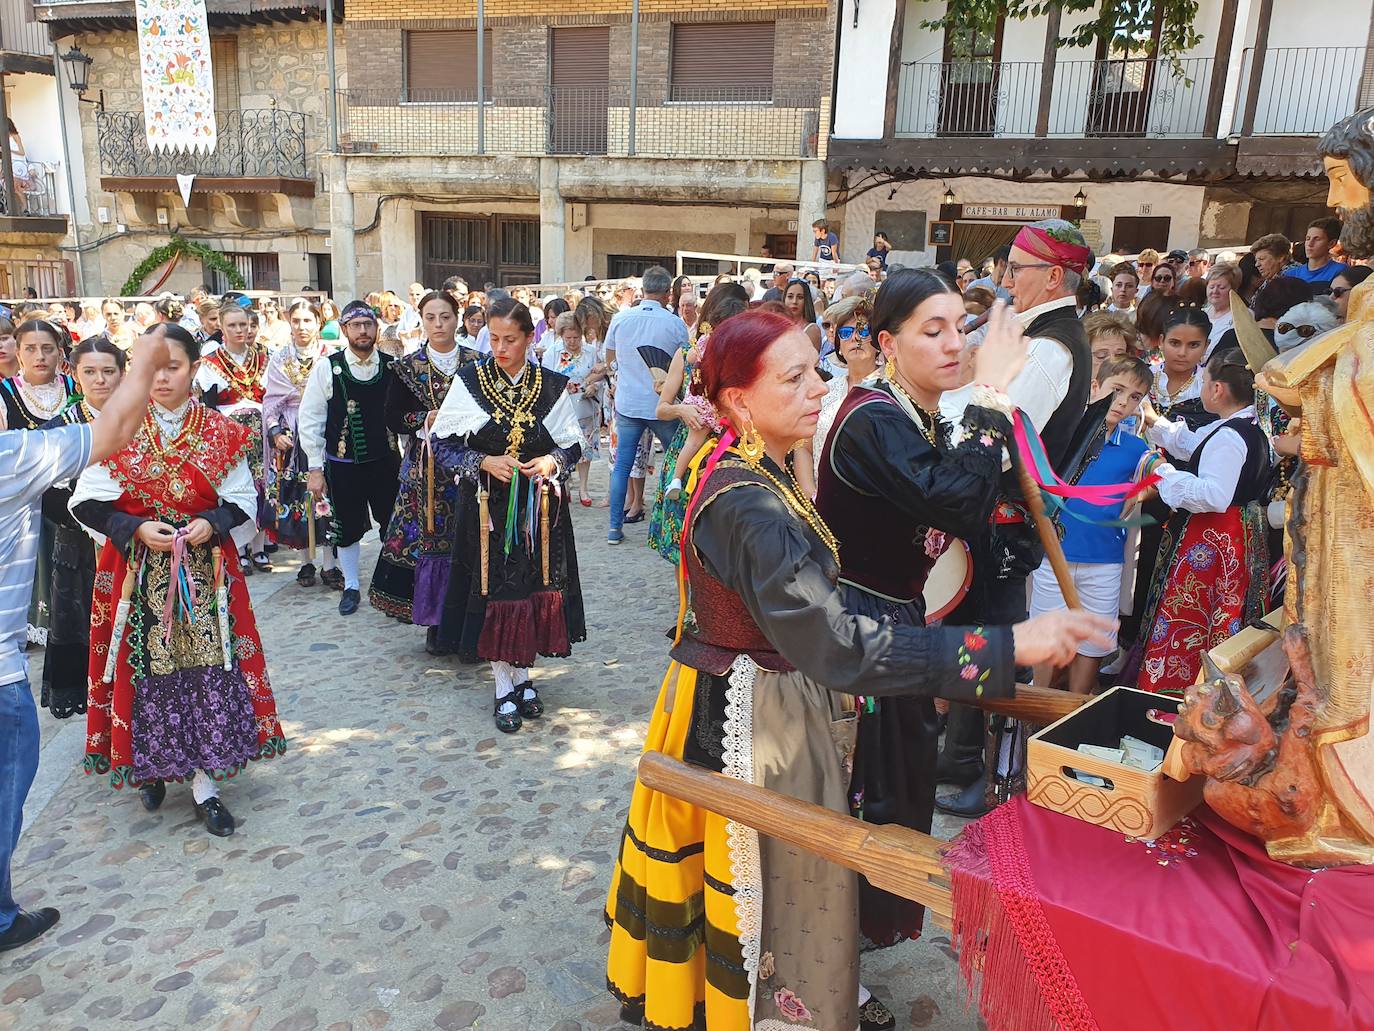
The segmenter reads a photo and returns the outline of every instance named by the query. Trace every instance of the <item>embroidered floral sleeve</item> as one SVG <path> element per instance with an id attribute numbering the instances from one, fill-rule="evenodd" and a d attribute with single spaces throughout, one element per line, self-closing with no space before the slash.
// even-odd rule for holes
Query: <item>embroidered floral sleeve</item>
<path id="1" fill-rule="evenodd" d="M 482 452 L 466 447 L 461 437 L 449 437 L 432 442 L 436 463 L 458 481 L 477 482 L 482 462 L 487 456 Z"/>

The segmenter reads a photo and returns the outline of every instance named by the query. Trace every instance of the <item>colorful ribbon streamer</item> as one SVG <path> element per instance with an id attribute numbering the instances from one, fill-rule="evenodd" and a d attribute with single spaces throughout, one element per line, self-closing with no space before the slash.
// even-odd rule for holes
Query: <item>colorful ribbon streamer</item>
<path id="1" fill-rule="evenodd" d="M 1020 458 L 1041 490 L 1047 508 L 1090 525 L 1120 527 L 1151 525 L 1155 522 L 1151 517 L 1143 515 L 1127 519 L 1102 520 L 1090 518 L 1071 509 L 1065 503 L 1065 499 L 1077 499 L 1093 505 L 1124 504 L 1160 482 L 1161 476 L 1153 473 L 1134 483 L 1090 485 L 1076 485 L 1067 483 L 1055 472 L 1044 450 L 1043 441 L 1020 409 L 1014 413 L 1014 435 Z"/>
<path id="2" fill-rule="evenodd" d="M 170 644 L 173 622 L 179 609 L 181 620 L 195 624 L 195 607 L 199 603 L 194 581 L 186 569 L 187 544 L 185 527 L 176 531 L 172 547 L 168 589 L 162 618 L 165 644 Z"/>

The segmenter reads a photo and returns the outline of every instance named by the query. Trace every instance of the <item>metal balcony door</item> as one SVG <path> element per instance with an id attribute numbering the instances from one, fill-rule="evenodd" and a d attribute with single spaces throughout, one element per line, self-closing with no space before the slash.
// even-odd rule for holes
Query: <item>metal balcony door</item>
<path id="1" fill-rule="evenodd" d="M 605 154 L 607 150 L 609 91 L 609 53 L 610 31 L 608 26 L 560 27 L 551 29 L 550 85 L 551 89 L 549 152 L 556 154 Z"/>
<path id="2" fill-rule="evenodd" d="M 943 136 L 989 136 L 995 134 L 998 110 L 998 94 L 1003 24 L 1000 19 L 992 31 L 976 31 L 956 36 L 947 34 L 940 83 L 938 135 Z"/>
<path id="3" fill-rule="evenodd" d="M 422 278 L 427 286 L 437 289 L 448 276 L 459 276 L 473 289 L 482 290 L 487 283 L 506 286 L 539 282 L 539 222 L 537 218 L 502 215 L 456 215 L 423 214 L 421 222 Z"/>

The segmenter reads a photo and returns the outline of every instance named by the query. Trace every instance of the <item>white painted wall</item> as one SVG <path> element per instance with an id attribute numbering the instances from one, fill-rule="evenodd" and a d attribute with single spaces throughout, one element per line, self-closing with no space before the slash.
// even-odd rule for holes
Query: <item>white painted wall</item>
<path id="1" fill-rule="evenodd" d="M 952 188 L 960 204 L 1070 204 L 1080 188 L 1087 197 L 1087 218 L 1102 221 L 1103 251 L 1110 246 L 1115 216 L 1168 216 L 1171 220 L 1167 249 L 1197 246 L 1205 193 L 1204 187 L 1145 181 L 1125 183 L 1087 183 L 1075 181 L 1018 183 L 978 177 L 931 179 L 897 184 L 897 194 L 889 201 L 890 186 L 885 185 L 852 199 L 841 213 L 845 231 L 842 238 L 842 259 L 847 262 L 861 262 L 870 244 L 878 210 L 926 211 L 928 221 L 937 220 L 946 184 Z M 891 253 L 890 262 L 911 266 L 928 265 L 935 261 L 935 247 L 922 251 Z"/>
<path id="2" fill-rule="evenodd" d="M 887 76 L 892 32 L 897 3 L 907 0 L 862 0 L 842 0 L 840 14 L 840 38 L 835 99 L 835 118 L 834 137 L 846 139 L 881 139 L 883 134 Z M 859 10 L 857 28 L 855 22 L 855 8 Z"/>

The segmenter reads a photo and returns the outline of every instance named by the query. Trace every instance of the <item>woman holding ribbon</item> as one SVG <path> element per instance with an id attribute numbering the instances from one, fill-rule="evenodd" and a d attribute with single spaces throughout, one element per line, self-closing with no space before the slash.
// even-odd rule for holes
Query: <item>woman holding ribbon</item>
<path id="1" fill-rule="evenodd" d="M 92 610 L 86 772 L 109 776 L 112 787 L 138 786 L 145 810 L 157 810 L 165 797 L 165 780 L 191 780 L 196 813 L 212 835 L 233 834 L 234 818 L 218 798 L 218 783 L 238 773 L 250 760 L 273 758 L 286 750 L 246 585 L 233 562 L 238 543 L 252 538 L 256 493 L 246 457 L 251 444 L 246 428 L 190 399 L 200 348 L 187 330 L 169 323 L 156 328 L 170 343 L 171 362 L 156 375 L 144 425 L 131 443 L 104 463 L 90 466 L 77 481 L 70 510 L 101 541 Z"/>
<path id="2" fill-rule="evenodd" d="M 527 306 L 506 297 L 493 303 L 488 316 L 491 356 L 459 369 L 431 430 L 443 468 L 458 478 L 454 555 L 439 642 L 466 661 L 489 660 L 496 680 L 495 721 L 499 730 L 510 734 L 521 727 L 523 718 L 541 717 L 544 707 L 528 675 L 537 655 L 566 656 L 586 635 L 567 480 L 581 455 L 582 434 L 566 377 L 528 361 L 535 326 Z"/>
<path id="3" fill-rule="evenodd" d="M 297 574 L 298 585 L 314 586 L 317 570 L 308 551 L 315 540 L 324 543 L 328 532 L 327 505 L 322 499 L 312 498 L 307 490 L 308 462 L 296 432 L 301 399 L 315 363 L 325 357 L 327 349 L 320 338 L 321 312 L 306 300 L 298 300 L 289 308 L 290 343 L 272 355 L 266 367 L 262 417 L 264 428 L 264 528 L 274 530 L 279 545 L 308 552 Z M 329 546 L 322 548 L 322 583 L 342 591 L 345 577 L 337 567 Z"/>
<path id="4" fill-rule="evenodd" d="M 825 391 L 810 338 L 785 315 L 765 311 L 740 314 L 714 330 L 701 367 L 701 387 L 728 425 L 695 475 L 681 545 L 685 577 L 673 657 L 649 726 L 646 748 L 845 813 L 854 735 L 854 695 L 914 694 L 966 699 L 1007 697 L 1013 690 L 1015 664 L 1072 655 L 1080 642 L 1111 629 L 1100 617 L 1064 611 L 1013 627 L 925 627 L 859 613 L 848 607 L 840 569 L 841 543 L 789 472 L 788 450 L 813 434 Z M 858 968 L 859 910 L 856 874 L 637 784 L 614 870 L 605 917 L 611 927 L 608 982 L 627 1022 L 645 1027 L 737 1031 L 806 1027 L 852 1031 L 860 1026 Z M 989 396 L 990 413 L 1006 401 Z"/>
<path id="5" fill-rule="evenodd" d="M 229 299 L 216 308 L 221 342 L 200 363 L 196 378 L 196 385 L 203 403 L 249 429 L 250 443 L 249 464 L 259 499 L 255 517 L 264 510 L 264 455 L 262 409 L 265 392 L 265 379 L 269 358 L 265 348 L 260 348 L 251 343 L 252 327 L 248 311 L 239 299 Z M 271 562 L 264 549 L 266 541 L 264 532 L 259 531 L 240 556 L 240 567 L 245 574 L 272 570 Z"/>
<path id="6" fill-rule="evenodd" d="M 416 351 L 393 362 L 386 396 L 385 417 L 388 430 L 408 440 L 399 475 L 399 490 L 368 595 L 371 605 L 389 616 L 428 627 L 426 649 L 432 654 L 441 654 L 438 631 L 448 579 L 452 545 L 452 523 L 457 487 L 436 463 L 430 431 L 460 366 L 475 360 L 475 353 L 456 344 L 459 311 L 457 303 L 448 292 L 430 292 L 423 297 L 418 308 L 427 342 Z"/>

